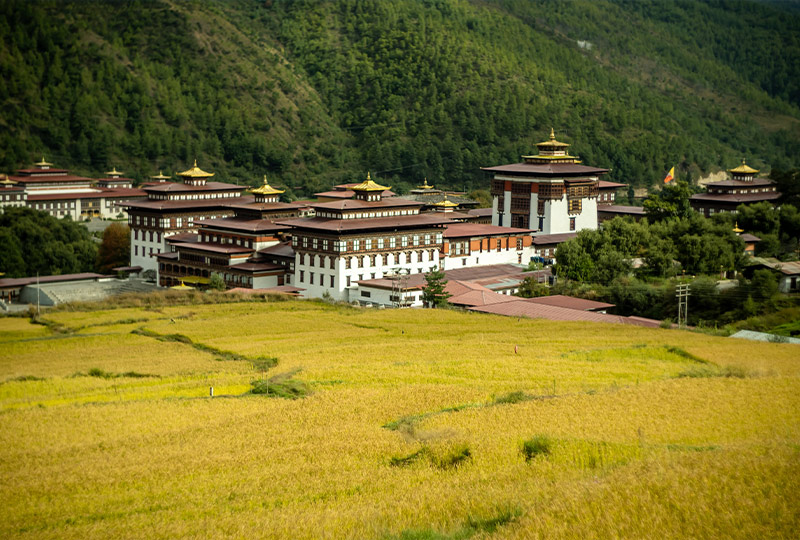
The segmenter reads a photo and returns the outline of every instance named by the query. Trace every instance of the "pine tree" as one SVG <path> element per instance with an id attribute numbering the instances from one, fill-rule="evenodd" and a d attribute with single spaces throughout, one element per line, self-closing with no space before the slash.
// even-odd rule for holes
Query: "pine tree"
<path id="1" fill-rule="evenodd" d="M 425 276 L 425 284 L 422 289 L 424 306 L 433 308 L 444 307 L 447 303 L 447 299 L 452 295 L 445 290 L 447 282 L 444 271 L 438 269 L 435 265 Z"/>

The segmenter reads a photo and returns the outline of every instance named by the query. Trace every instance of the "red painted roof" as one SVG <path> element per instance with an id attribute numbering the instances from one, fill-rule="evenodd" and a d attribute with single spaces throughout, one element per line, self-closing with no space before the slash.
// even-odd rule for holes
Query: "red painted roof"
<path id="1" fill-rule="evenodd" d="M 282 242 L 260 250 L 257 252 L 262 255 L 267 256 L 287 257 L 294 258 L 295 252 L 290 242 Z"/>
<path id="2" fill-rule="evenodd" d="M 533 240 L 533 244 L 539 246 L 543 245 L 558 244 L 566 241 L 576 237 L 578 233 L 574 232 L 569 232 L 571 233 L 566 233 L 538 235 L 534 235 Z"/>
<path id="3" fill-rule="evenodd" d="M 627 187 L 627 184 L 612 182 L 604 180 L 599 180 L 598 185 L 599 183 L 599 189 L 614 189 L 623 187 Z"/>
<path id="4" fill-rule="evenodd" d="M 527 299 L 526 301 L 539 304 L 589 311 L 596 311 L 615 307 L 616 305 L 600 302 L 562 295 L 552 295 Z"/>
<path id="5" fill-rule="evenodd" d="M 94 273 L 80 273 L 76 274 L 71 274 L 51 276 L 30 277 L 18 278 L 8 278 L 0 279 L 0 288 L 21 287 L 37 283 L 37 279 L 40 284 L 64 282 L 74 281 L 95 280 L 99 278 L 110 277 L 114 277 L 106 275 Z"/>
<path id="6" fill-rule="evenodd" d="M 225 198 L 209 199 L 187 200 L 176 201 L 160 200 L 124 201 L 119 205 L 121 206 L 135 209 L 165 211 L 185 211 L 195 209 L 201 209 L 206 210 L 215 208 L 224 209 L 230 209 L 230 202 L 241 202 L 236 199 L 244 199 L 247 197 Z"/>
<path id="7" fill-rule="evenodd" d="M 74 183 L 78 182 L 85 183 L 91 183 L 94 179 L 72 175 L 60 175 L 56 174 L 51 176 L 9 176 L 10 179 L 19 183 L 24 184 L 49 183 Z"/>
<path id="8" fill-rule="evenodd" d="M 534 318 L 541 318 L 560 321 L 580 321 L 619 324 L 630 324 L 640 326 L 657 327 L 662 323 L 658 321 L 636 317 L 626 317 L 555 306 L 533 303 L 522 299 L 508 302 L 470 308 L 470 310 L 499 315 Z"/>
<path id="9" fill-rule="evenodd" d="M 184 192 L 197 192 L 220 191 L 244 191 L 247 187 L 227 183 L 215 182 L 206 182 L 205 185 L 192 185 L 181 183 L 164 182 L 149 186 L 145 188 L 147 192 L 151 192 L 162 193 L 167 192 L 171 193 L 175 192 L 179 193 Z"/>
<path id="10" fill-rule="evenodd" d="M 444 234 L 444 238 L 456 238 L 486 236 L 503 236 L 515 234 L 529 234 L 534 232 L 528 229 L 505 227 L 491 225 L 487 224 L 471 223 L 453 223 L 447 225 Z"/>
<path id="11" fill-rule="evenodd" d="M 467 210 L 469 211 L 467 213 L 472 216 L 484 216 L 482 217 L 491 216 L 492 214 L 492 209 L 490 208 L 478 208 L 476 209 Z"/>
<path id="12" fill-rule="evenodd" d="M 597 209 L 598 213 L 602 212 L 614 214 L 627 215 L 645 215 L 645 211 L 643 207 L 636 206 L 616 205 L 598 205 Z"/>
<path id="13" fill-rule="evenodd" d="M 223 229 L 253 233 L 262 232 L 276 232 L 289 230 L 289 227 L 285 225 L 280 225 L 268 219 L 248 220 L 241 220 L 234 218 L 208 218 L 210 219 L 195 220 L 195 224 L 201 226 L 216 229 Z"/>
<path id="14" fill-rule="evenodd" d="M 307 229 L 336 232 L 343 232 L 376 229 L 413 228 L 427 226 L 435 226 L 452 223 L 452 221 L 437 214 L 428 213 L 426 214 L 360 219 L 333 219 L 316 217 L 279 221 L 279 223 L 300 229 Z"/>
<path id="15" fill-rule="evenodd" d="M 215 253 L 220 253 L 232 255 L 238 254 L 249 253 L 253 252 L 253 249 L 241 246 L 225 244 L 226 245 L 212 243 L 200 242 L 188 242 L 175 246 L 179 249 L 187 249 Z"/>
<path id="16" fill-rule="evenodd" d="M 730 179 L 707 183 L 705 188 L 712 187 L 737 187 L 760 186 L 760 187 L 776 185 L 774 181 L 766 178 L 755 178 L 750 181 L 736 180 Z"/>
<path id="17" fill-rule="evenodd" d="M 550 163 L 544 164 L 522 163 L 512 164 L 481 168 L 481 170 L 492 172 L 517 174 L 525 176 L 579 176 L 584 175 L 593 176 L 607 173 L 608 169 L 597 168 L 578 164 L 566 163 Z"/>
<path id="18" fill-rule="evenodd" d="M 717 202 L 732 203 L 747 203 L 763 201 L 769 201 L 778 199 L 782 193 L 774 192 L 735 194 L 726 193 L 724 194 L 713 194 L 709 193 L 697 194 L 691 196 L 691 201 Z"/>
<path id="19" fill-rule="evenodd" d="M 348 189 L 335 189 L 335 190 L 323 192 L 315 193 L 314 195 L 319 198 L 320 197 L 334 198 L 341 199 L 351 199 L 355 195 L 355 191 Z M 396 195 L 395 193 L 389 190 L 384 190 L 381 194 L 382 197 L 392 197 Z M 359 185 L 357 184 L 350 184 L 353 185 Z"/>
<path id="20" fill-rule="evenodd" d="M 423 203 L 399 198 L 392 198 L 391 200 L 367 201 L 356 199 L 349 199 L 312 204 L 311 206 L 316 209 L 327 210 L 368 210 L 375 209 L 419 207 L 423 206 Z"/>

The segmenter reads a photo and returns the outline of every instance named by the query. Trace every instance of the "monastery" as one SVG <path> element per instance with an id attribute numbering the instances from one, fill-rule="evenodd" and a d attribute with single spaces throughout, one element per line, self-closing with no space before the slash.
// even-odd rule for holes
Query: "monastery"
<path id="1" fill-rule="evenodd" d="M 707 217 L 720 212 L 735 212 L 737 207 L 742 204 L 754 204 L 760 202 L 768 202 L 772 204 L 780 197 L 774 182 L 766 178 L 755 178 L 760 171 L 749 167 L 743 158 L 741 165 L 727 171 L 732 175 L 730 179 L 706 184 L 706 193 L 691 195 L 690 204 L 692 208 Z"/>

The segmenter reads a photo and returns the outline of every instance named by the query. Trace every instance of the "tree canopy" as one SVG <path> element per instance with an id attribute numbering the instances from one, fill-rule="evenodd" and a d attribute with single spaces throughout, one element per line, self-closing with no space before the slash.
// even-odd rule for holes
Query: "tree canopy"
<path id="1" fill-rule="evenodd" d="M 0 272 L 4 272 L 7 277 L 21 277 L 38 275 L 59 275 L 94 271 L 98 248 L 86 228 L 68 218 L 58 219 L 48 214 L 25 207 L 8 207 L 0 216 Z"/>

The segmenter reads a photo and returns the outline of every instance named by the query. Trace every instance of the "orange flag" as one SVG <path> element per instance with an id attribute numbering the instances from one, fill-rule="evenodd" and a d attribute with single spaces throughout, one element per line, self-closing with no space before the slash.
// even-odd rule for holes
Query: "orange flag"
<path id="1" fill-rule="evenodd" d="M 668 183 L 674 179 L 674 165 L 669 171 L 664 179 L 664 184 Z"/>

